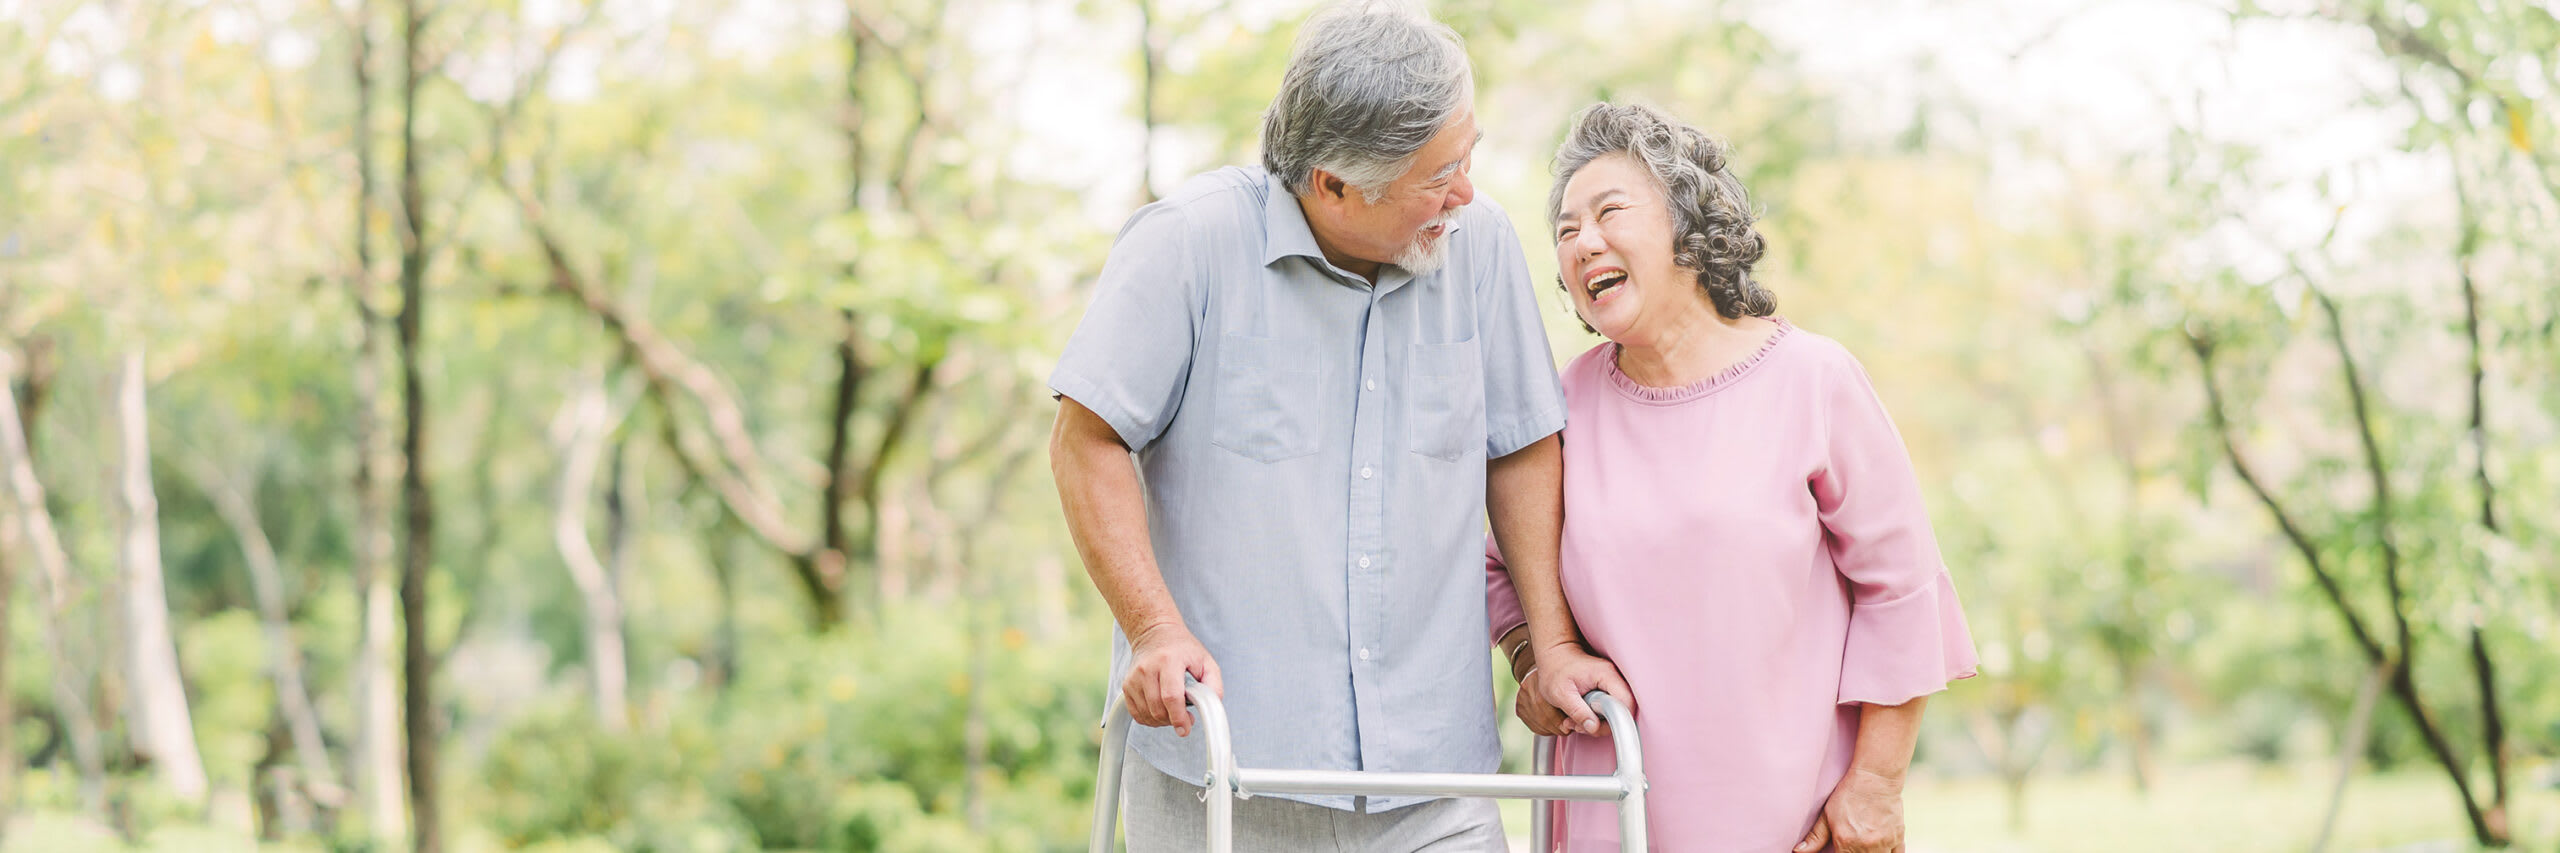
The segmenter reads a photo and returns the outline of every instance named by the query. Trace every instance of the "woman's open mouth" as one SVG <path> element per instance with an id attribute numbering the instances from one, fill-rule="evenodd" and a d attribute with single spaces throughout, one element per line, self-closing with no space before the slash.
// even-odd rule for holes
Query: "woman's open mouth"
<path id="1" fill-rule="evenodd" d="M 1628 273 L 1620 269 L 1610 268 L 1593 272 L 1586 278 L 1585 287 L 1587 296 L 1595 302 L 1605 293 L 1625 283 L 1628 279 Z"/>

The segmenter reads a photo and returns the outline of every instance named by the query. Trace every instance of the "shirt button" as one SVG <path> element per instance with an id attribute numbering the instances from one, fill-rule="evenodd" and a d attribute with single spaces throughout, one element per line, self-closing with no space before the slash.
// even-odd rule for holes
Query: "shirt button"
<path id="1" fill-rule="evenodd" d="M 1364 555 L 1358 558 L 1357 565 L 1362 568 L 1366 568 L 1370 566 L 1371 562 L 1370 558 Z"/>
<path id="2" fill-rule="evenodd" d="M 1372 479 L 1374 471 L 1371 467 L 1365 466 L 1360 470 L 1359 474 L 1362 479 Z"/>
<path id="3" fill-rule="evenodd" d="M 1365 661 L 1370 659 L 1371 655 L 1370 650 L 1366 648 L 1359 649 L 1358 655 L 1359 659 Z"/>
<path id="4" fill-rule="evenodd" d="M 1377 382 L 1373 379 L 1368 379 L 1365 384 L 1366 389 L 1370 391 L 1375 391 L 1377 388 Z"/>

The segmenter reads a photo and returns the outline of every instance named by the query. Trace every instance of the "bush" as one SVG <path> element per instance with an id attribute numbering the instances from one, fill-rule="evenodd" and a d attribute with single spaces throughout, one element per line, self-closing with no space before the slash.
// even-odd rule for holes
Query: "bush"
<path id="1" fill-rule="evenodd" d="M 601 839 L 622 850 L 697 853 L 762 848 L 858 851 L 1029 851 L 1081 849 L 1090 810 L 1105 645 L 1094 634 L 1038 644 L 1016 629 L 987 630 L 974 650 L 961 606 L 917 605 L 887 615 L 878 631 L 776 639 L 749 649 L 740 679 L 724 693 L 677 696 L 663 727 L 616 736 L 600 733 L 583 703 L 531 714 L 503 732 L 481 766 L 487 824 L 508 847 Z M 970 779 L 972 697 L 982 733 L 983 762 Z"/>
<path id="2" fill-rule="evenodd" d="M 533 713 L 510 728 L 492 747 L 480 773 L 489 799 L 482 812 L 489 827 L 510 847 L 604 839 L 617 849 L 642 853 L 711 853 L 755 849 L 747 832 L 725 805 L 707 794 L 695 780 L 703 760 L 698 747 L 689 747 L 688 738 L 641 732 L 617 735 L 602 733 L 585 707 L 560 707 Z"/>
<path id="3" fill-rule="evenodd" d="M 1015 828 L 1014 838 L 980 839 L 1004 850 L 1071 849 L 1088 826 L 1103 664 L 1101 639 L 1034 644 L 1019 630 L 998 629 L 979 640 L 975 679 L 966 614 L 920 605 L 887 614 L 880 632 L 779 643 L 756 654 L 726 701 L 728 713 L 719 723 L 721 763 L 713 782 L 765 846 L 888 851 L 915 842 L 931 849 L 959 849 L 938 842 L 969 832 L 969 720 L 973 693 L 983 729 L 984 758 L 974 790 L 985 825 Z"/>

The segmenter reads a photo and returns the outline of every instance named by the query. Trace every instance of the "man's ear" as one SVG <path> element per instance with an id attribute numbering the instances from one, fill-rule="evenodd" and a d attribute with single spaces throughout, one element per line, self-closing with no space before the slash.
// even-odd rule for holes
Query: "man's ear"
<path id="1" fill-rule="evenodd" d="M 1311 175 L 1311 182 L 1319 194 L 1328 195 L 1334 201 L 1344 200 L 1348 192 L 1347 182 L 1326 170 L 1314 169 Z"/>

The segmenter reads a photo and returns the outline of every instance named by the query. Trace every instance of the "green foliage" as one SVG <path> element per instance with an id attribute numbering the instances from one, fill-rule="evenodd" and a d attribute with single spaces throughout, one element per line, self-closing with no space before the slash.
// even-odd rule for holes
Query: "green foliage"
<path id="1" fill-rule="evenodd" d="M 1310 3 L 1148 2 L 1149 54 L 1132 2 L 861 0 L 848 4 L 543 4 L 445 0 L 427 32 L 417 125 L 429 300 L 420 358 L 436 526 L 429 644 L 449 658 L 437 688 L 459 835 L 532 850 L 1017 850 L 1070 849 L 1084 834 L 1106 617 L 1085 589 L 1038 460 L 1051 408 L 1042 387 L 1121 214 L 1196 170 L 1256 161 L 1259 118 Z M 2262 37 L 2322 44 L 2347 62 L 2337 120 L 2378 132 L 2383 150 L 2321 165 L 2331 126 L 2238 139 L 2204 82 L 2157 80 L 2161 122 L 2088 149 L 2064 115 L 2021 120 L 1944 68 L 2027 74 L 2089 17 L 2149 4 L 2065 4 L 2034 38 L 1995 28 L 1917 48 L 1887 84 L 1836 75 L 1837 49 L 1780 35 L 1775 6 L 1448 0 L 1432 7 L 1469 42 L 1486 136 L 1472 175 L 1520 223 L 1533 280 L 1546 281 L 1546 153 L 1573 110 L 1599 98 L 1653 102 L 1733 142 L 1770 248 L 1759 269 L 1793 322 L 1842 341 L 1865 362 L 1909 446 L 1985 660 L 1982 675 L 1932 701 L 1922 761 L 1965 786 L 2007 764 L 2030 776 L 2161 763 L 2154 785 L 2246 764 L 2205 787 L 2232 801 L 2335 751 L 2367 661 L 2208 423 L 2193 340 L 2209 341 L 2236 444 L 2368 625 L 2392 634 L 2382 534 L 2397 546 L 2418 691 L 2483 790 L 2485 715 L 2467 656 L 2474 626 L 2492 658 L 2519 789 L 2560 760 L 2560 524 L 2560 382 L 2559 272 L 2560 22 L 2536 0 L 2247 3 L 2196 20 L 2229 59 Z M 65 754 L 44 726 L 59 665 L 79 672 L 118 758 L 118 525 L 108 384 L 118 352 L 147 350 L 160 540 L 193 721 L 219 796 L 235 803 L 267 749 L 277 701 L 236 533 L 212 512 L 193 461 L 239 478 L 279 555 L 289 619 L 335 761 L 352 740 L 355 652 L 356 275 L 369 277 L 374 314 L 395 310 L 398 33 L 383 4 L 1 4 L 0 347 L 55 355 L 33 461 L 69 556 L 58 651 L 21 542 L 6 627 L 19 754 L 52 753 L 20 778 L 19 802 L 56 815 L 81 808 Z M 547 428 L 567 394 L 601 377 L 616 405 L 614 494 L 631 534 L 615 552 L 600 483 L 583 533 L 618 560 L 633 729 L 607 733 L 586 692 L 588 606 L 553 541 L 561 449 Z M 874 478 L 842 507 L 849 626 L 812 637 L 799 567 L 822 565 L 744 528 L 703 464 L 746 466 L 790 533 L 815 542 L 828 477 Z M 618 329 L 561 287 L 564 272 L 659 337 L 736 405 L 737 453 L 678 453 L 718 417 L 690 387 L 649 387 Z M 2431 831 L 2453 818 L 2415 719 L 2386 699 L 2363 757 Z M 125 771 L 109 786 L 162 848 L 197 849 L 204 813 Z M 1148 163 L 1061 177 L 1028 167 L 1074 147 L 1138 140 L 1137 73 L 1156 64 Z M 2314 288 L 2337 300 L 2393 498 L 2375 505 L 2356 417 Z M 2054 785 L 2059 814 L 2170 822 L 2076 777 Z M 2474 443 L 2462 275 L 2477 287 L 2488 418 Z M 65 828 L 39 820 L 14 850 L 102 847 L 104 820 Z M 2288 793 L 2276 825 L 2233 835 L 2244 848 L 2294 844 L 2314 800 Z M 374 153 L 370 269 L 356 264 L 357 145 Z M 370 25 L 373 124 L 356 127 L 352 25 Z M 1104 75 L 1060 111 L 1033 84 L 1082 64 Z M 1560 352 L 1593 343 L 1539 286 Z M 2548 798 L 2518 810 L 2525 844 L 2553 836 Z M 839 345 L 854 350 L 860 390 L 838 411 Z M 2349 821 L 2352 844 L 2422 841 Z M 884 439 L 919 376 L 905 444 Z M 2497 529 L 2481 520 L 2479 470 L 2496 491 Z M 1873 22 L 1839 21 L 1819 37 L 1863 37 Z M 838 423 L 852 452 L 829 470 Z"/>
<path id="2" fill-rule="evenodd" d="M 616 736 L 602 733 L 584 707 L 554 707 L 519 720 L 489 748 L 481 773 L 487 787 L 482 813 L 510 845 L 596 836 L 630 850 L 691 851 L 768 848 L 862 851 L 1051 851 L 1081 837 L 1090 802 L 1101 674 L 1093 651 L 1104 646 L 1091 634 L 1035 642 L 1019 628 L 991 626 L 968 605 L 893 607 L 879 632 L 785 639 L 752 649 L 743 678 L 724 693 L 684 695 L 665 724 Z M 983 734 L 983 764 L 971 767 L 973 725 Z"/>
<path id="3" fill-rule="evenodd" d="M 209 774 L 235 785 L 246 785 L 249 768 L 266 752 L 266 729 L 272 716 L 275 696 L 263 659 L 265 642 L 256 617 L 246 611 L 232 610 L 180 625 L 183 633 L 178 639 L 186 681 L 192 686 L 190 711 L 200 749 Z"/>

